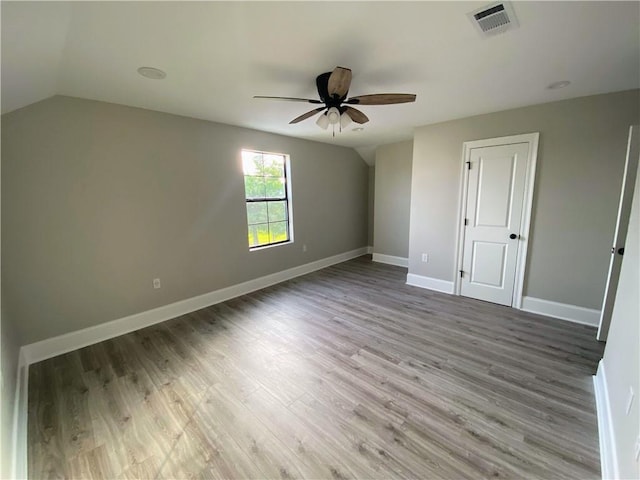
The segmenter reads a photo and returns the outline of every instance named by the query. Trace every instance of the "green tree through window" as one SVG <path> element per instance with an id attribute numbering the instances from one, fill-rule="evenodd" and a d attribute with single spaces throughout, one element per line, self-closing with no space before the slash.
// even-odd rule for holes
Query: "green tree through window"
<path id="1" fill-rule="evenodd" d="M 282 243 L 290 241 L 290 222 L 286 155 L 243 150 L 242 154 L 248 229 L 248 239 L 249 247 L 253 248 Z"/>

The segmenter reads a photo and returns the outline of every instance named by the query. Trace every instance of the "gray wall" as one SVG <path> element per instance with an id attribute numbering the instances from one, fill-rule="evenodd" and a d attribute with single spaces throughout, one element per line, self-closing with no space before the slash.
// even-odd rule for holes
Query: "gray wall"
<path id="1" fill-rule="evenodd" d="M 524 295 L 599 310 L 603 297 L 621 183 L 629 125 L 639 123 L 640 90 L 610 94 L 586 97 L 522 108 L 416 128 L 414 143 L 412 186 L 409 272 L 448 281 L 454 280 L 457 219 L 461 184 L 462 143 L 467 141 L 540 131 L 540 140 L 532 221 Z M 429 263 L 420 263 L 421 252 L 430 253 Z"/>
<path id="2" fill-rule="evenodd" d="M 368 167 L 354 150 L 151 111 L 74 98 L 58 96 L 2 116 L 2 278 L 7 312 L 18 322 L 22 343 L 29 343 L 157 307 L 367 245 L 367 215 Z M 253 252 L 248 251 L 245 203 L 240 148 L 288 153 L 291 157 L 295 243 Z M 161 278 L 162 288 L 154 291 L 151 279 Z"/>
<path id="3" fill-rule="evenodd" d="M 405 141 L 381 146 L 376 150 L 375 167 L 375 202 L 374 225 L 374 253 L 407 258 L 409 251 L 409 217 L 411 197 L 411 174 L 413 150 L 413 141 Z"/>
<path id="4" fill-rule="evenodd" d="M 601 368 L 605 368 L 613 432 L 617 449 L 617 458 L 619 470 L 619 478 L 640 478 L 640 466 L 634 456 L 635 443 L 640 433 L 640 277 L 640 167 L 639 167 L 623 260 L 610 328 Z M 630 414 L 625 415 L 630 386 L 636 394 Z"/>

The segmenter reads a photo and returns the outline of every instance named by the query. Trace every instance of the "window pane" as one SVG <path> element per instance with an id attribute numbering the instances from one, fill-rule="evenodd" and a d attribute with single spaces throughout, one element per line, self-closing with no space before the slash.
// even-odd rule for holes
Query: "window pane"
<path id="1" fill-rule="evenodd" d="M 264 179 L 266 187 L 266 198 L 285 198 L 285 191 L 284 178 L 276 178 L 266 177 Z"/>
<path id="2" fill-rule="evenodd" d="M 274 155 L 264 154 L 264 175 L 268 176 L 279 177 L 284 177 L 284 157 L 280 155 Z"/>
<path id="3" fill-rule="evenodd" d="M 256 225 L 249 225 L 248 230 L 248 237 L 249 245 L 250 247 L 254 247 L 258 245 L 258 234 L 257 230 L 258 226 Z"/>
<path id="4" fill-rule="evenodd" d="M 268 222 L 276 222 L 288 220 L 287 219 L 286 201 L 280 201 L 278 202 L 268 202 Z"/>
<path id="5" fill-rule="evenodd" d="M 265 197 L 265 177 L 245 176 L 245 188 L 246 198 L 250 199 L 261 198 Z"/>
<path id="6" fill-rule="evenodd" d="M 254 203 L 247 203 L 247 217 L 249 225 L 260 223 L 268 223 L 267 208 L 267 202 L 256 202 Z"/>
<path id="7" fill-rule="evenodd" d="M 270 237 L 270 242 L 274 243 L 279 242 L 288 241 L 287 228 L 287 222 L 278 222 L 269 224 Z"/>
<path id="8" fill-rule="evenodd" d="M 260 176 L 264 174 L 264 168 L 263 155 L 260 153 L 248 151 L 243 151 L 242 154 L 243 165 L 244 175 L 256 175 Z"/>
<path id="9" fill-rule="evenodd" d="M 286 164 L 288 157 L 285 155 L 243 150 L 241 154 L 243 167 L 248 231 L 248 243 L 251 248 L 266 246 L 272 244 L 288 242 L 290 238 L 290 224 L 287 195 L 288 181 L 286 174 Z"/>
<path id="10" fill-rule="evenodd" d="M 249 246 L 254 247 L 264 245 L 266 245 L 270 243 L 269 229 L 268 224 L 258 224 L 256 225 L 249 225 Z"/>

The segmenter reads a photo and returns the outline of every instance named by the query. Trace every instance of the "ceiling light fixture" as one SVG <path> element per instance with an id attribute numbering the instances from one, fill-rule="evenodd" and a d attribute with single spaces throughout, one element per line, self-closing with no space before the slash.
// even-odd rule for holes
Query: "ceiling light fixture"
<path id="1" fill-rule="evenodd" d="M 571 82 L 566 80 L 562 81 L 560 81 L 554 82 L 548 85 L 547 88 L 548 89 L 554 90 L 563 88 L 571 84 Z"/>
<path id="2" fill-rule="evenodd" d="M 327 116 L 329 123 L 329 124 L 333 125 L 337 124 L 340 120 L 340 114 L 339 110 L 335 107 L 331 107 L 327 112 L 326 116 Z"/>
<path id="3" fill-rule="evenodd" d="M 328 128 L 329 124 L 329 120 L 326 113 L 323 113 L 323 114 L 319 116 L 316 122 L 317 125 L 326 130 Z"/>
<path id="4" fill-rule="evenodd" d="M 350 105 L 389 105 L 415 102 L 416 94 L 393 93 L 371 94 L 347 98 L 351 83 L 352 73 L 350 69 L 338 66 L 331 72 L 322 73 L 316 77 L 316 85 L 319 99 L 291 97 L 259 96 L 253 96 L 257 98 L 290 101 L 314 104 L 316 108 L 306 112 L 290 121 L 289 124 L 296 124 L 319 114 L 316 124 L 325 130 L 331 124 L 334 137 L 337 124 L 340 132 L 352 122 L 360 124 L 368 123 L 369 119 L 363 112 Z"/>
<path id="5" fill-rule="evenodd" d="M 333 136 L 335 136 L 335 126 L 338 125 L 341 130 L 350 124 L 352 120 L 346 111 L 341 114 L 339 109 L 336 107 L 331 107 L 317 119 L 316 124 L 322 128 L 326 130 L 330 124 L 333 128 Z"/>
<path id="6" fill-rule="evenodd" d="M 341 114 L 340 119 L 340 125 L 341 129 L 345 129 L 352 121 L 351 117 L 348 115 L 346 111 Z"/>
<path id="7" fill-rule="evenodd" d="M 166 78 L 166 73 L 159 69 L 152 67 L 139 67 L 137 70 L 138 73 L 143 76 L 150 79 L 159 80 Z"/>
<path id="8" fill-rule="evenodd" d="M 356 132 L 360 132 L 364 130 L 364 127 L 355 127 L 357 128 L 353 128 L 352 131 Z"/>

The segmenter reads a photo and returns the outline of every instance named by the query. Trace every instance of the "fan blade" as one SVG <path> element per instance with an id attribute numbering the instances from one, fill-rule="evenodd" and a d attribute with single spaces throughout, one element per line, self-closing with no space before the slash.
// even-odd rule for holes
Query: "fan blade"
<path id="1" fill-rule="evenodd" d="M 367 105 L 383 105 L 415 102 L 416 98 L 416 94 L 405 94 L 388 93 L 384 94 L 375 94 L 358 96 L 350 98 L 344 103 L 350 104 Z"/>
<path id="2" fill-rule="evenodd" d="M 320 112 L 326 108 L 327 107 L 319 107 L 321 108 L 317 108 L 297 117 L 288 123 L 293 124 L 298 123 Z"/>
<path id="3" fill-rule="evenodd" d="M 329 77 L 328 82 L 327 89 L 330 96 L 337 95 L 341 99 L 345 97 L 349 90 L 352 77 L 352 73 L 350 69 L 342 67 L 336 67 Z"/>
<path id="4" fill-rule="evenodd" d="M 309 99 L 290 97 L 285 97 L 265 96 L 255 96 L 252 98 L 261 99 L 269 99 L 287 101 L 298 102 L 302 102 L 316 104 L 320 104 L 324 103 L 319 100 Z"/>
<path id="5" fill-rule="evenodd" d="M 363 124 L 369 121 L 369 118 L 362 112 L 354 108 L 350 107 L 345 107 L 346 112 L 352 120 L 356 123 Z"/>

